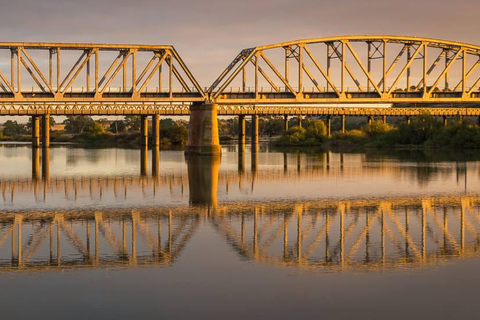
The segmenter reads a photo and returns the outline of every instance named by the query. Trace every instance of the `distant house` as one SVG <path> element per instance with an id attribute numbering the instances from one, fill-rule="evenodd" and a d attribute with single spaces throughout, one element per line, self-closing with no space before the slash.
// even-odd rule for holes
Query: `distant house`
<path id="1" fill-rule="evenodd" d="M 56 124 L 52 126 L 51 127 L 51 131 L 65 131 L 65 124 Z"/>

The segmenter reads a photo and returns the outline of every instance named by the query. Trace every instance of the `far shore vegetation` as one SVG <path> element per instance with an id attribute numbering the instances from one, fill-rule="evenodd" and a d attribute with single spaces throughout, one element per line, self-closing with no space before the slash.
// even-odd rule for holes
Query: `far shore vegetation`
<path id="1" fill-rule="evenodd" d="M 314 117 L 303 119 L 301 127 L 296 116 L 289 119 L 289 129 L 284 131 L 284 117 L 261 117 L 259 121 L 259 132 L 261 141 L 268 141 L 276 146 L 291 147 L 355 148 L 391 148 L 395 147 L 410 148 L 425 148 L 476 149 L 480 148 L 480 126 L 470 118 L 448 118 L 448 125 L 445 126 L 442 118 L 425 114 L 412 118 L 408 125 L 404 118 L 389 118 L 387 123 L 378 120 L 368 123 L 365 117 L 347 117 L 347 130 L 342 134 L 340 118 L 332 118 L 331 133 L 330 138 L 327 132 L 326 117 Z M 140 116 L 126 116 L 123 120 L 94 119 L 88 116 L 69 116 L 59 125 L 51 118 L 51 142 L 56 143 L 72 143 L 87 147 L 120 147 L 135 148 L 140 145 Z M 163 118 L 160 123 L 161 148 L 182 148 L 186 145 L 188 136 L 188 121 Z M 24 124 L 9 120 L 0 125 L 0 141 L 23 141 L 27 142 L 31 140 L 31 122 Z M 221 143 L 236 142 L 238 134 L 238 117 L 219 119 L 219 132 Z M 246 121 L 247 138 L 251 129 L 251 121 Z"/>

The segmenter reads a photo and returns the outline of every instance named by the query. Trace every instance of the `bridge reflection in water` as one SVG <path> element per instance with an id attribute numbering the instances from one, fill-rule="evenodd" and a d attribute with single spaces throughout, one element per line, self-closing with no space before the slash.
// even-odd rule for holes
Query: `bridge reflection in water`
<path id="1" fill-rule="evenodd" d="M 175 206 L 162 208 L 120 209 L 70 211 L 5 213 L 0 216 L 0 269 L 4 271 L 151 265 L 160 266 L 172 264 L 181 257 L 182 250 L 193 240 L 197 228 L 213 228 L 218 234 L 239 256 L 261 264 L 327 271 L 362 270 L 384 270 L 432 265 L 441 262 L 480 255 L 480 195 L 448 196 L 428 198 L 401 198 L 337 201 L 328 201 L 248 203 L 236 203 L 201 206 Z"/>

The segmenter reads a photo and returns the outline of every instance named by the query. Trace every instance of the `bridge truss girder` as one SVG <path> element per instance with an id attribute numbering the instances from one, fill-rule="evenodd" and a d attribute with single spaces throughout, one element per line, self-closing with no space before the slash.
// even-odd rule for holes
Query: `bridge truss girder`
<path id="1" fill-rule="evenodd" d="M 202 89 L 173 46 L 155 45 L 68 44 L 52 43 L 0 43 L 0 50 L 4 67 L 0 68 L 0 102 L 16 104 L 29 102 L 42 103 L 70 103 L 83 102 L 91 103 L 114 102 L 184 102 L 205 101 L 205 95 Z M 5 59 L 6 52 L 10 57 Z"/>
<path id="2" fill-rule="evenodd" d="M 468 44 L 424 38 L 389 36 L 348 36 L 294 41 L 258 47 L 242 50 L 207 91 L 211 100 L 220 104 L 243 104 L 343 103 L 457 103 L 480 102 L 480 47 Z M 251 65 L 253 71 L 247 71 Z M 234 88 L 233 83 L 239 84 Z"/>

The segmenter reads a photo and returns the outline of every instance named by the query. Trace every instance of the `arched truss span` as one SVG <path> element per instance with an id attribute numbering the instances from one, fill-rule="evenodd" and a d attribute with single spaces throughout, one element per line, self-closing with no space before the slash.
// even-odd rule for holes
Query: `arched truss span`
<path id="1" fill-rule="evenodd" d="M 241 51 L 208 90 L 211 100 L 221 104 L 268 103 L 272 104 L 293 103 L 451 103 L 480 102 L 480 46 L 442 40 L 425 38 L 392 36 L 347 36 L 293 41 L 245 49 Z"/>

